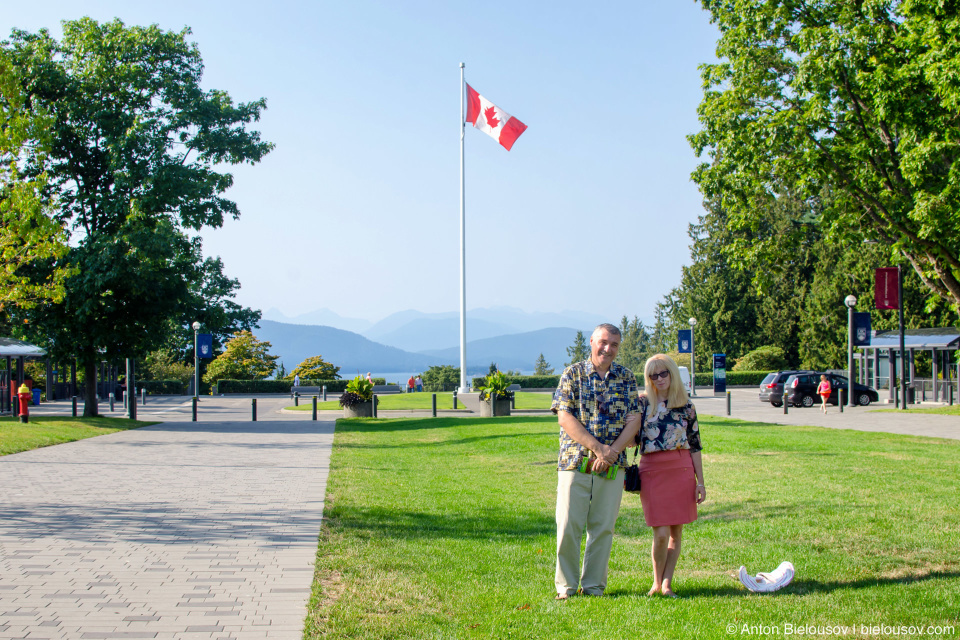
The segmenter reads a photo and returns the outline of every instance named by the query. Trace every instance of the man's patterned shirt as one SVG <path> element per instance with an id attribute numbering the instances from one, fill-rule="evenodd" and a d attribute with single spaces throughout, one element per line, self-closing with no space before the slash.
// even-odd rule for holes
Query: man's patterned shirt
<path id="1" fill-rule="evenodd" d="M 591 359 L 576 363 L 564 370 L 554 397 L 551 409 L 556 415 L 561 411 L 567 411 L 580 421 L 589 432 L 603 444 L 612 445 L 619 436 L 629 416 L 639 413 L 638 388 L 634 374 L 628 369 L 616 363 L 612 364 L 605 377 L 601 378 Z M 562 471 L 576 470 L 588 450 L 574 441 L 561 427 L 558 469 Z M 617 465 L 626 466 L 626 453 L 621 453 Z"/>

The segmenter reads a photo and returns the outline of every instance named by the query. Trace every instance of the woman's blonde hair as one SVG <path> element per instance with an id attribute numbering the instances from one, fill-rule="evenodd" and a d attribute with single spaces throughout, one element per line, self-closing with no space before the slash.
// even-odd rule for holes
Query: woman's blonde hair
<path id="1" fill-rule="evenodd" d="M 674 360 L 665 354 L 656 354 L 647 360 L 644 368 L 645 394 L 649 400 L 648 417 L 654 417 L 658 403 L 655 384 L 651 378 L 651 374 L 657 373 L 667 370 L 670 374 L 670 385 L 667 400 L 667 408 L 671 409 L 684 407 L 688 404 L 689 400 L 687 391 L 683 384 L 678 366 Z"/>

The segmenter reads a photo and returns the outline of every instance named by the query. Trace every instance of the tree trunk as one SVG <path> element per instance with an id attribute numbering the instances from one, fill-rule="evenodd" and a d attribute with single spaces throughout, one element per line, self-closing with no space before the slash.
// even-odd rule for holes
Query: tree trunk
<path id="1" fill-rule="evenodd" d="M 98 409 L 97 380 L 97 362 L 92 358 L 88 358 L 83 364 L 85 379 L 84 383 L 85 389 L 84 406 L 83 417 L 95 417 L 99 416 Z"/>

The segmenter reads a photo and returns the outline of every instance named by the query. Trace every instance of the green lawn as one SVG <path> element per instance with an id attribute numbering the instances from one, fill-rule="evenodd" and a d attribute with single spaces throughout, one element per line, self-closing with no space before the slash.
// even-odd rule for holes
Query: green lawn
<path id="1" fill-rule="evenodd" d="M 553 417 L 338 420 L 305 638 L 724 638 L 750 635 L 742 625 L 777 627 L 774 637 L 794 636 L 801 625 L 854 625 L 858 631 L 845 637 L 877 637 L 859 625 L 953 625 L 952 638 L 960 632 L 960 510 L 956 485 L 960 441 L 805 427 L 776 426 L 703 416 L 704 469 L 709 493 L 699 521 L 685 528 L 684 546 L 674 585 L 682 600 L 645 597 L 650 584 L 650 531 L 643 523 L 638 496 L 626 494 L 617 527 L 607 597 L 553 600 L 557 426 Z M 753 573 L 774 569 L 783 559 L 794 563 L 798 575 L 790 586 L 774 595 L 750 595 L 734 577 L 741 563 Z"/>
<path id="2" fill-rule="evenodd" d="M 77 440 L 134 428 L 151 425 L 156 423 L 100 416 L 96 418 L 66 418 L 54 416 L 31 416 L 29 423 L 21 424 L 18 418 L 6 417 L 0 418 L 0 455 L 4 455 Z"/>
<path id="3" fill-rule="evenodd" d="M 909 405 L 907 411 L 909 412 L 927 414 L 950 415 L 960 415 L 960 404 L 956 404 L 951 406 L 931 407 L 922 408 Z M 898 412 L 903 410 L 896 408 L 885 408 L 872 410 L 879 412 Z"/>
<path id="4" fill-rule="evenodd" d="M 378 410 L 430 410 L 432 406 L 432 393 L 425 392 L 421 393 L 379 395 Z M 517 409 L 527 410 L 540 409 L 549 409 L 552 399 L 552 394 L 546 393 L 516 392 L 515 405 Z M 437 404 L 438 410 L 453 410 L 452 393 L 437 393 Z M 312 411 L 312 397 L 300 398 L 300 405 L 285 407 L 291 410 Z M 318 401 L 318 410 L 341 410 L 338 400 L 329 400 L 326 402 Z M 458 409 L 464 409 L 463 403 L 458 401 Z"/>

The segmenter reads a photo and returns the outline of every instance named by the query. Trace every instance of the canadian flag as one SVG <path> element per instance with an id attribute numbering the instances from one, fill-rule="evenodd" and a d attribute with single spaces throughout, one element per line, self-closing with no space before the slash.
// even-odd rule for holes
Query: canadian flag
<path id="1" fill-rule="evenodd" d="M 517 119 L 504 111 L 482 96 L 467 83 L 467 110 L 466 121 L 495 139 L 505 148 L 509 151 L 519 136 L 526 130 L 527 126 Z"/>

